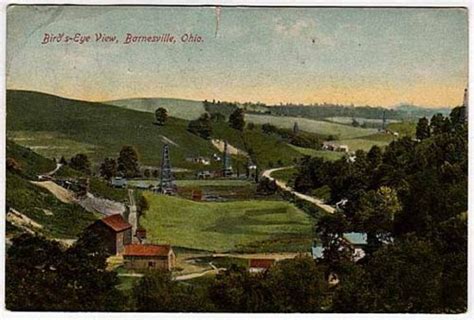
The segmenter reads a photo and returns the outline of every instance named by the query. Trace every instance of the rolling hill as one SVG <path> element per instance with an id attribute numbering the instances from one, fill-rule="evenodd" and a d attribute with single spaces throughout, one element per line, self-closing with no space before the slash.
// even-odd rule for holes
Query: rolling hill
<path id="1" fill-rule="evenodd" d="M 29 147 L 36 152 L 46 157 L 59 159 L 63 154 L 67 159 L 79 152 L 86 153 L 96 167 L 106 157 L 117 157 L 122 146 L 131 145 L 137 148 L 141 165 L 160 167 L 162 146 L 166 143 L 170 146 L 171 163 L 175 167 L 190 169 L 207 168 L 201 165 L 186 161 L 187 156 L 211 156 L 218 151 L 210 141 L 199 137 L 187 131 L 188 120 L 170 117 L 164 126 L 155 126 L 153 114 L 100 103 L 73 100 L 36 92 L 9 90 L 7 94 L 7 137 L 20 144 Z M 231 144 L 251 154 L 260 165 L 266 167 L 270 164 L 277 164 L 278 160 L 285 165 L 302 155 L 276 138 L 266 136 L 259 130 L 240 132 L 231 128 L 224 122 L 215 122 L 213 126 L 212 138 L 225 139 Z M 220 162 L 211 162 L 211 168 L 221 168 Z"/>
<path id="2" fill-rule="evenodd" d="M 250 114 L 246 114 L 245 118 L 247 122 L 252 122 L 256 124 L 263 124 L 268 123 L 281 128 L 289 129 L 293 128 L 294 123 L 297 122 L 300 129 L 309 132 L 324 135 L 332 135 L 337 137 L 340 139 L 354 138 L 369 135 L 377 132 L 377 129 L 372 129 L 358 128 L 346 125 L 324 121 L 308 119 L 306 118 L 291 117 Z"/>
<path id="3" fill-rule="evenodd" d="M 167 109 L 169 116 L 181 119 L 190 120 L 196 119 L 202 114 L 206 112 L 202 102 L 190 100 L 169 98 L 133 98 L 129 99 L 123 99 L 103 102 L 107 104 L 143 112 L 154 113 L 157 108 L 162 107 Z"/>

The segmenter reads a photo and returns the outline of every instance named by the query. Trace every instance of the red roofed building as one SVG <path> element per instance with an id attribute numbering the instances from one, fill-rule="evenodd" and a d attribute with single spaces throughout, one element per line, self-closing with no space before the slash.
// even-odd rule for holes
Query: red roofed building
<path id="1" fill-rule="evenodd" d="M 147 269 L 171 271 L 175 267 L 176 261 L 176 257 L 170 245 L 139 244 L 130 244 L 125 246 L 125 251 L 123 255 L 125 268 L 136 270 L 147 270 Z"/>
<path id="2" fill-rule="evenodd" d="M 88 227 L 89 230 L 101 237 L 109 254 L 114 255 L 120 254 L 124 252 L 124 247 L 132 242 L 132 226 L 119 214 L 114 214 L 98 220 Z"/>
<path id="3" fill-rule="evenodd" d="M 249 260 L 249 272 L 254 273 L 259 272 L 263 272 L 267 270 L 275 263 L 275 259 L 262 259 L 254 258 Z"/>

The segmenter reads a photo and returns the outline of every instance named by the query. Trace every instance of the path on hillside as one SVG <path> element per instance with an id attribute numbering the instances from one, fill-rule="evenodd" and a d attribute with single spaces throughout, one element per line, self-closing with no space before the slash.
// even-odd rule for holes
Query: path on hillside
<path id="1" fill-rule="evenodd" d="M 331 213 L 335 213 L 335 208 L 329 205 L 325 204 L 323 200 L 307 195 L 300 193 L 295 191 L 284 182 L 271 177 L 271 174 L 277 171 L 279 171 L 293 168 L 293 166 L 287 166 L 289 167 L 284 167 L 269 169 L 265 170 L 262 174 L 262 176 L 275 181 L 277 186 L 282 189 L 292 194 L 301 199 L 312 203 L 318 207 L 326 212 Z"/>
<path id="2" fill-rule="evenodd" d="M 61 163 L 56 163 L 56 168 L 53 170 L 47 173 L 46 175 L 51 176 L 52 176 L 64 165 Z"/>

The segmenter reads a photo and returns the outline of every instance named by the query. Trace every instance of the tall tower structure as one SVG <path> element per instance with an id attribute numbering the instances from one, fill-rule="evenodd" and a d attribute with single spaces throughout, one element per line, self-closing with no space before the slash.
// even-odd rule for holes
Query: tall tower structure
<path id="1" fill-rule="evenodd" d="M 171 165 L 169 153 L 169 146 L 165 143 L 162 150 L 162 157 L 160 177 L 160 192 L 164 194 L 168 194 L 172 195 L 176 193 L 176 187 L 173 178 L 171 169 Z"/>
<path id="2" fill-rule="evenodd" d="M 228 146 L 227 141 L 224 141 L 224 148 L 222 160 L 223 166 L 223 176 L 226 177 L 232 175 L 233 172 L 232 171 L 231 158 L 228 152 Z"/>
<path id="3" fill-rule="evenodd" d="M 386 117 L 386 112 L 384 109 L 382 117 L 382 130 L 385 130 L 386 128 L 386 120 L 387 122 Z"/>
<path id="4" fill-rule="evenodd" d="M 466 121 L 467 123 L 468 119 L 468 88 L 465 88 L 464 92 L 463 103 L 463 107 L 465 107 L 464 116 L 464 121 Z"/>

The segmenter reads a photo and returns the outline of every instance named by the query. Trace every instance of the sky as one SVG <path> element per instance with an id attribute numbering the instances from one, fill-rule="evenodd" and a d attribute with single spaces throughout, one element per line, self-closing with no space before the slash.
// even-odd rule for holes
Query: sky
<path id="1" fill-rule="evenodd" d="M 7 88 L 39 91 L 82 100 L 99 101 L 141 97 L 170 97 L 196 100 L 247 101 L 271 104 L 290 103 L 331 103 L 382 106 L 391 106 L 404 103 L 433 107 L 457 106 L 461 104 L 464 90 L 468 81 L 468 23 L 467 10 L 458 8 L 443 9 L 393 8 L 281 8 L 193 7 L 112 7 L 60 6 L 9 6 L 7 13 Z M 127 33 L 138 36 L 173 35 L 177 41 L 172 43 L 144 42 L 124 44 Z M 77 33 L 91 37 L 88 43 L 63 42 L 67 35 L 73 37 Z M 65 34 L 60 42 L 42 43 L 46 34 L 56 35 Z M 116 37 L 116 41 L 108 42 L 95 41 L 96 32 Z M 202 42 L 184 42 L 181 37 L 186 34 L 198 35 Z"/>

